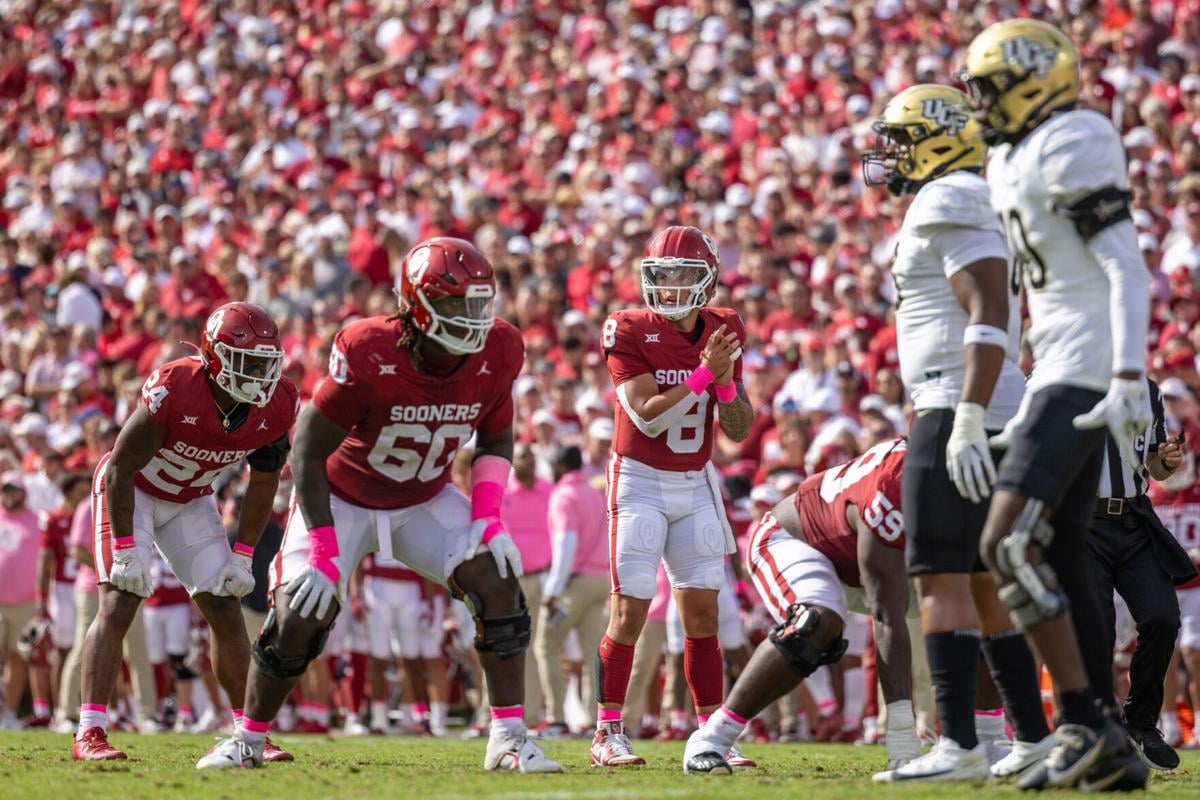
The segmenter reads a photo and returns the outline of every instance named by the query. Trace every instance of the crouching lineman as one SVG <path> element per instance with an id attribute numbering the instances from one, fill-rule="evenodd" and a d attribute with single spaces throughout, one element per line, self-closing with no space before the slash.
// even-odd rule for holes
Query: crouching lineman
<path id="1" fill-rule="evenodd" d="M 229 303 L 215 310 L 206 321 L 199 356 L 170 361 L 151 374 L 142 388 L 141 403 L 125 423 L 112 451 L 99 462 L 92 484 L 96 566 L 100 588 L 99 610 L 83 644 L 81 721 L 71 755 L 78 760 L 125 759 L 126 755 L 107 743 L 107 703 L 120 673 L 122 642 L 141 602 L 151 594 L 151 549 L 156 547 L 212 628 L 213 666 L 232 706 L 236 728 L 240 720 L 250 654 L 239 598 L 253 591 L 255 583 L 251 570 L 252 552 L 270 517 L 274 494 L 290 447 L 288 436 L 298 410 L 298 392 L 283 375 L 283 354 L 276 325 L 260 307 L 244 303 Z M 223 471 L 246 460 L 251 472 L 232 552 L 212 493 L 214 481 Z M 272 749 L 270 760 L 291 760 L 291 755 Z"/>
<path id="2" fill-rule="evenodd" d="M 751 529 L 747 547 L 747 566 L 755 586 L 778 625 L 758 647 L 724 703 L 690 738 L 685 749 L 685 771 L 730 772 L 724 756 L 752 718 L 823 665 L 837 664 L 844 654 L 848 643 L 842 636 L 847 613 L 846 586 L 862 588 L 875 620 L 874 632 L 879 677 L 887 707 L 888 771 L 899 767 L 921 755 L 911 703 L 911 648 L 905 620 L 909 604 L 909 582 L 906 576 L 904 522 L 900 507 L 901 481 L 906 442 L 899 439 L 880 443 L 855 460 L 807 478 L 797 492 L 781 501 Z"/>
<path id="3" fill-rule="evenodd" d="M 901 370 L 916 410 L 909 436 L 903 483 L 908 568 L 920 598 L 924 642 L 937 702 L 941 738 L 935 750 L 894 773 L 894 781 L 984 781 L 989 775 L 989 747 L 976 735 L 976 685 L 981 650 L 1010 711 L 1018 738 L 1010 753 L 990 770 L 997 778 L 1015 775 L 1043 759 L 1053 745 L 1044 716 L 1033 656 L 998 597 L 995 583 L 979 557 L 979 542 L 996 473 L 986 431 L 998 432 L 1018 411 L 1026 383 L 1019 366 L 1020 304 L 1010 296 L 1010 259 L 1000 223 L 992 209 L 988 185 L 981 175 L 985 153 L 980 124 L 969 115 L 968 98 L 957 89 L 927 83 L 908 88 L 890 101 L 874 126 L 883 147 L 863 153 L 864 179 L 869 184 L 883 183 L 895 195 L 915 195 L 904 217 L 893 269 L 898 298 L 896 316 Z"/>
<path id="4" fill-rule="evenodd" d="M 328 373 L 299 423 L 293 460 L 295 500 L 282 547 L 273 566 L 273 607 L 254 646 L 244 725 L 197 765 L 201 767 L 258 766 L 269 725 L 307 666 L 320 653 L 346 594 L 350 577 L 365 554 L 376 551 L 449 588 L 468 605 L 476 621 L 476 645 L 487 679 L 492 718 L 484 768 L 539 772 L 561 771 L 528 737 L 523 722 L 524 655 L 530 640 L 531 618 L 517 580 L 522 573 L 520 555 L 498 516 L 512 458 L 513 382 L 525 359 L 520 332 L 492 315 L 495 282 L 492 264 L 470 243 L 456 238 L 433 238 L 413 248 L 402 266 L 401 308 L 395 315 L 358 320 L 335 335 Z M 449 483 L 455 452 L 475 436 L 470 501 Z"/>

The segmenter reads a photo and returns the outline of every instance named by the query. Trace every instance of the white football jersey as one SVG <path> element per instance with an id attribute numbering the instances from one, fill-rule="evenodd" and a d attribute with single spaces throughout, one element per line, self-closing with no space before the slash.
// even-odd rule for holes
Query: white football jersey
<path id="1" fill-rule="evenodd" d="M 897 291 L 896 322 L 901 373 L 917 410 L 955 407 L 961 398 L 964 380 L 965 348 L 963 337 L 970 318 L 951 289 L 950 277 L 976 261 L 995 257 L 1009 264 L 1009 255 L 1000 224 L 991 206 L 988 185 L 980 175 L 960 170 L 925 184 L 915 196 L 904 218 L 892 271 Z M 1001 429 L 1017 411 L 1024 392 L 1025 379 L 1019 367 L 1020 301 L 1012 296 L 1009 306 L 1007 357 L 989 404 L 985 421 L 988 429 Z"/>
<path id="2" fill-rule="evenodd" d="M 1113 373 L 1113 336 L 1109 305 L 1109 279 L 1070 219 L 1054 210 L 1055 205 L 1066 206 L 1104 187 L 1127 188 L 1125 155 L 1119 135 L 1108 118 L 1091 110 L 1076 110 L 1053 116 L 1016 145 L 995 148 L 987 169 L 993 207 L 1001 216 L 1011 250 L 1022 273 L 1031 323 L 1028 335 L 1036 363 L 1028 387 L 1031 392 L 1048 385 L 1063 384 L 1106 392 Z M 1122 268 L 1145 269 L 1144 264 L 1122 264 Z"/>

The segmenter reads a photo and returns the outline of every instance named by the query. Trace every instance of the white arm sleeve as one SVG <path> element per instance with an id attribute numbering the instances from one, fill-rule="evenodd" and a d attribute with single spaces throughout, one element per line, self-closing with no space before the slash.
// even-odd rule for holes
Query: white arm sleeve
<path id="1" fill-rule="evenodd" d="M 690 393 L 686 395 L 675 404 L 652 420 L 646 420 L 636 413 L 628 399 L 626 389 L 626 382 L 617 387 L 617 396 L 628 417 L 638 430 L 648 437 L 655 438 L 667 430 L 689 412 L 697 399 L 697 395 Z"/>
<path id="2" fill-rule="evenodd" d="M 1113 344 L 1113 373 L 1126 371 L 1140 373 L 1144 372 L 1146 359 L 1145 345 L 1149 319 L 1149 274 L 1142 254 L 1137 246 L 1136 233 L 1132 223 L 1127 220 L 1105 228 L 1086 243 L 1107 277 L 1110 285 L 1109 302 Z"/>
<path id="3" fill-rule="evenodd" d="M 548 571 L 543 589 L 545 597 L 561 597 L 570 578 L 570 573 L 577 547 L 577 533 L 572 530 L 567 530 L 556 535 L 552 541 L 552 561 Z"/>

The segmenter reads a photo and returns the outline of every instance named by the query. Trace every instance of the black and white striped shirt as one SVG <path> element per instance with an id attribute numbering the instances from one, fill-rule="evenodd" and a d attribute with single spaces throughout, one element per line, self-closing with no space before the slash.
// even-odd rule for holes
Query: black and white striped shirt
<path id="1" fill-rule="evenodd" d="M 1152 422 L 1144 435 L 1137 438 L 1134 443 L 1139 463 L 1143 465 L 1135 472 L 1121 459 L 1117 445 L 1111 434 L 1107 432 L 1103 466 L 1098 487 L 1098 498 L 1133 498 L 1146 493 L 1149 481 L 1148 470 L 1144 465 L 1147 457 L 1153 452 L 1150 446 L 1164 443 L 1167 439 L 1164 415 L 1163 397 L 1156 382 L 1148 378 L 1152 416 Z"/>

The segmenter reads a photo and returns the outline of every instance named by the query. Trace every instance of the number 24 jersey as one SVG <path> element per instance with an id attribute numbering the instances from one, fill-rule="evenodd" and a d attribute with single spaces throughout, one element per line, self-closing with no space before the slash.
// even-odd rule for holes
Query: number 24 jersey
<path id="1" fill-rule="evenodd" d="M 407 350 L 396 350 L 401 323 L 378 316 L 353 322 L 336 334 L 330 356 L 329 375 L 321 382 L 313 399 L 316 409 L 349 434 L 327 461 L 328 478 L 334 495 L 366 508 L 393 509 L 413 506 L 433 498 L 450 480 L 450 467 L 457 452 L 478 430 L 486 434 L 496 434 L 512 426 L 514 410 L 511 387 L 524 362 L 524 347 L 518 329 L 498 318 L 481 352 L 467 356 L 451 375 L 434 377 L 418 372 Z"/>
<path id="2" fill-rule="evenodd" d="M 737 312 L 731 309 L 706 307 L 700 310 L 698 322 L 700 333 L 695 342 L 672 326 L 667 319 L 646 309 L 621 310 L 611 314 L 602 327 L 602 347 L 620 403 L 616 411 L 613 452 L 658 469 L 673 471 L 702 470 L 711 457 L 713 433 L 713 416 L 716 404 L 714 385 L 697 397 L 681 420 L 656 437 L 648 437 L 634 425 L 625 406 L 623 383 L 647 373 L 654 376 L 660 393 L 685 382 L 690 373 L 700 364 L 700 355 L 711 335 L 722 325 L 737 334 L 740 342 L 745 342 L 745 328 Z M 742 362 L 740 358 L 734 363 L 733 378 L 735 383 L 742 380 Z"/>

